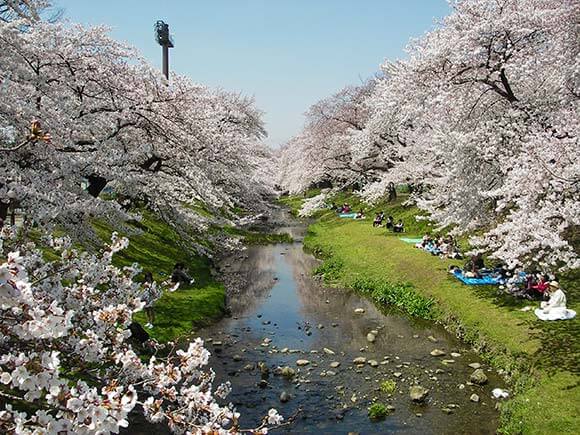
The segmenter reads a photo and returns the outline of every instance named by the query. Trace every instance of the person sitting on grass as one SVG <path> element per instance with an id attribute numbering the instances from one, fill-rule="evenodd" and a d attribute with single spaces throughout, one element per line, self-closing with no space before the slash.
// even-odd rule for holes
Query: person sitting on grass
<path id="1" fill-rule="evenodd" d="M 549 283 L 546 275 L 540 275 L 539 279 L 532 287 L 533 290 L 538 293 L 544 295 L 549 288 Z"/>
<path id="2" fill-rule="evenodd" d="M 384 219 L 384 212 L 381 212 L 377 214 L 373 222 L 373 227 L 379 227 L 381 226 Z"/>
<path id="3" fill-rule="evenodd" d="M 385 226 L 386 230 L 387 229 L 393 230 L 394 226 L 394 218 L 391 216 L 390 215 L 387 219 Z"/>
<path id="4" fill-rule="evenodd" d="M 536 316 L 542 320 L 564 320 L 573 318 L 576 314 L 575 311 L 567 309 L 566 306 L 567 302 L 565 294 L 557 281 L 551 281 L 549 285 L 547 293 L 548 293 L 550 297 L 548 302 L 541 302 L 540 308 L 536 309 L 535 312 Z"/>
<path id="5" fill-rule="evenodd" d="M 195 281 L 185 272 L 185 267 L 183 263 L 176 263 L 173 270 L 171 277 L 171 282 L 178 284 L 191 284 Z"/>
<path id="6" fill-rule="evenodd" d="M 365 219 L 364 211 L 361 208 L 357 214 L 356 213 L 355 219 Z"/>
<path id="7" fill-rule="evenodd" d="M 393 231 L 397 233 L 403 233 L 404 231 L 404 224 L 402 220 L 400 218 L 399 220 L 393 227 Z"/>
<path id="8" fill-rule="evenodd" d="M 477 254 L 472 256 L 470 260 L 467 262 L 465 270 L 465 277 L 481 277 L 481 272 L 485 267 L 484 261 L 481 253 L 477 253 Z"/>
<path id="9" fill-rule="evenodd" d="M 155 302 L 161 295 L 161 291 L 154 281 L 153 276 L 151 272 L 146 272 L 144 275 L 142 300 L 145 304 L 144 310 L 146 314 L 148 321 L 145 325 L 145 327 L 151 329 L 155 320 L 155 314 L 153 306 Z"/>

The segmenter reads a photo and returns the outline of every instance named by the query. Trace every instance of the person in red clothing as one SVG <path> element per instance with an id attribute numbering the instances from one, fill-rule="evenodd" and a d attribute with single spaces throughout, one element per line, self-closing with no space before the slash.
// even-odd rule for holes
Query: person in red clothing
<path id="1" fill-rule="evenodd" d="M 533 289 L 539 293 L 544 294 L 549 287 L 549 283 L 546 276 L 545 275 L 541 275 L 539 281 L 531 287 Z"/>

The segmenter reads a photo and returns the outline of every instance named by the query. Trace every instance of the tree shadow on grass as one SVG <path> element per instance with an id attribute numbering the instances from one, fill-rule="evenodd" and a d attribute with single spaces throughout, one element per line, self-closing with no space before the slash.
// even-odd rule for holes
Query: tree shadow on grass
<path id="1" fill-rule="evenodd" d="M 536 339 L 540 341 L 541 347 L 536 354 L 537 362 L 541 367 L 569 371 L 580 376 L 580 319 L 577 314 L 577 317 L 571 320 L 551 321 L 541 321 L 534 316 L 530 321 L 528 326 L 532 331 L 532 339 Z M 568 306 L 579 312 L 578 305 L 580 298 L 580 270 L 574 270 L 558 278 L 567 296 Z"/>
<path id="2" fill-rule="evenodd" d="M 475 295 L 480 298 L 489 300 L 498 307 L 518 308 L 532 304 L 539 304 L 539 299 L 536 301 L 514 296 L 503 291 L 497 286 L 484 285 L 479 286 L 472 286 Z"/>
<path id="3" fill-rule="evenodd" d="M 530 311 L 530 319 L 522 322 L 531 331 L 530 340 L 537 340 L 541 346 L 534 356 L 535 366 L 548 370 L 562 370 L 571 372 L 575 374 L 580 374 L 580 322 L 578 318 L 564 321 L 541 321 Z M 540 299 L 532 300 L 517 297 L 503 293 L 496 286 L 473 286 L 473 292 L 477 297 L 489 300 L 497 306 L 505 308 L 518 309 L 526 305 L 539 306 Z M 578 285 L 569 285 L 568 300 L 578 300 L 580 294 L 576 289 Z M 561 282 L 566 282 L 564 278 Z"/>
<path id="4" fill-rule="evenodd" d="M 537 366 L 550 370 L 565 370 L 580 376 L 580 321 L 577 319 L 562 321 L 541 321 L 536 319 L 529 322 L 529 326 L 532 331 L 531 338 L 537 340 L 541 343 L 541 348 L 535 353 L 535 361 Z"/>

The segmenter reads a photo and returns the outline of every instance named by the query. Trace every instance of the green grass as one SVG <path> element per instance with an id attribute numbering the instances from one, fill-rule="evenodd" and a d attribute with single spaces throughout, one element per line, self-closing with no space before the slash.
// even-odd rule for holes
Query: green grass
<path id="1" fill-rule="evenodd" d="M 183 262 L 196 282 L 191 286 L 183 286 L 173 293 L 165 292 L 155 305 L 156 321 L 153 329 L 148 330 L 151 336 L 162 342 L 173 340 L 190 333 L 193 328 L 207 323 L 222 316 L 224 307 L 225 293 L 224 286 L 214 280 L 210 272 L 210 262 L 207 258 L 197 255 L 185 246 L 181 246 L 179 236 L 172 228 L 147 211 L 142 211 L 143 220 L 132 225 L 136 231 L 126 235 L 130 240 L 129 248 L 115 255 L 114 262 L 118 267 L 139 263 L 143 270 L 152 272 L 156 281 L 165 281 L 170 275 L 176 262 Z M 103 241 L 109 241 L 112 230 L 110 226 L 101 221 L 96 221 L 93 225 L 96 232 Z M 145 312 L 136 313 L 135 320 L 142 324 L 146 323 Z"/>
<path id="2" fill-rule="evenodd" d="M 366 207 L 367 219 L 363 221 L 339 219 L 334 213 L 327 211 L 320 213 L 318 222 L 310 226 L 305 242 L 306 247 L 327 261 L 316 271 L 338 284 L 357 288 L 377 301 L 377 291 L 385 294 L 385 302 L 401 306 L 406 312 L 423 317 L 433 316 L 479 350 L 491 364 L 508 372 L 512 380 L 510 388 L 516 399 L 503 403 L 500 432 L 534 434 L 580 433 L 580 376 L 579 321 L 555 322 L 539 322 L 531 312 L 520 312 L 520 307 L 536 303 L 498 294 L 496 287 L 475 287 L 463 285 L 447 272 L 449 266 L 459 262 L 435 257 L 399 240 L 398 235 L 371 226 L 374 212 L 383 209 L 386 214 L 405 221 L 407 232 L 405 236 L 420 236 L 431 228 L 426 221 L 416 221 L 417 208 L 402 206 L 403 196 L 391 205 L 384 204 L 372 208 Z M 567 292 L 570 308 L 580 311 L 580 292 L 578 276 L 570 275 L 561 279 Z M 398 304 L 395 294 L 402 285 L 409 291 L 435 303 L 427 309 L 421 308 L 420 300 L 413 297 Z M 356 200 L 346 196 L 336 199 L 336 203 L 347 201 L 357 209 Z M 408 310 L 409 305 L 419 309 Z"/>

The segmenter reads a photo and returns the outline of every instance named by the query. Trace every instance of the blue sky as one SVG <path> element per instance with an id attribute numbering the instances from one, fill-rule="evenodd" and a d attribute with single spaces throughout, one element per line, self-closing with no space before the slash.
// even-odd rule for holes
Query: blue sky
<path id="1" fill-rule="evenodd" d="M 375 73 L 384 60 L 404 57 L 404 49 L 410 38 L 419 36 L 432 27 L 434 19 L 446 16 L 450 12 L 446 0 L 199 0 L 54 0 L 55 5 L 64 8 L 65 18 L 85 24 L 104 24 L 111 27 L 113 37 L 135 46 L 155 65 L 160 65 L 161 49 L 153 39 L 153 25 L 159 18 L 169 23 L 176 47 L 170 51 L 171 69 L 200 83 L 255 96 L 258 107 L 264 111 L 269 136 L 267 144 L 278 146 L 300 131 L 304 121 L 303 114 L 311 104 L 348 84 L 357 83 Z"/>

